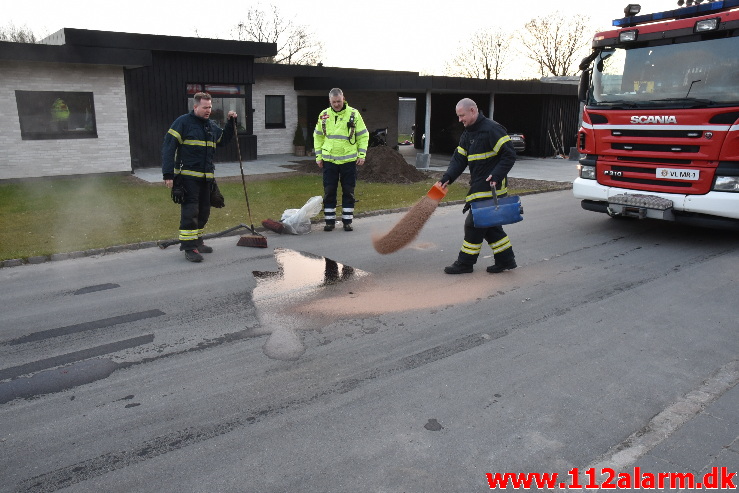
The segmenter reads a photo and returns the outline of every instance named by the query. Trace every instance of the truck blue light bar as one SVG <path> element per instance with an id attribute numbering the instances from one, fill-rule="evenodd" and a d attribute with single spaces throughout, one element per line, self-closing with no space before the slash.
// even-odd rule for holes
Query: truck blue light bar
<path id="1" fill-rule="evenodd" d="M 674 10 L 618 19 L 612 20 L 612 25 L 616 27 L 626 27 L 647 22 L 654 22 L 663 20 L 693 17 L 712 13 L 730 9 L 739 6 L 739 0 L 721 0 L 713 2 L 685 7 Z"/>

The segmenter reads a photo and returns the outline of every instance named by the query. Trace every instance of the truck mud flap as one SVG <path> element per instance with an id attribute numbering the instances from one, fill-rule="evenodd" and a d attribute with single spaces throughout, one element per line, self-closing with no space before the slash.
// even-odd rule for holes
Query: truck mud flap
<path id="1" fill-rule="evenodd" d="M 648 218 L 674 221 L 675 217 L 673 213 L 673 203 L 671 200 L 656 196 L 640 194 L 622 194 L 609 197 L 607 211 L 610 216 L 617 216 L 632 217 L 641 219 Z"/>

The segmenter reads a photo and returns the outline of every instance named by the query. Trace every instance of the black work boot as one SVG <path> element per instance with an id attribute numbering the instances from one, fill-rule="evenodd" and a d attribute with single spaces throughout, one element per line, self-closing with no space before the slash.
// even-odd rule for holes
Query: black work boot
<path id="1" fill-rule="evenodd" d="M 323 230 L 329 232 L 334 230 L 335 226 L 335 224 L 333 223 L 326 223 Z"/>
<path id="2" fill-rule="evenodd" d="M 202 240 L 201 239 L 198 243 L 198 247 L 197 248 L 198 252 L 202 254 L 203 253 L 208 254 L 213 252 L 213 248 L 209 246 L 204 244 Z"/>
<path id="3" fill-rule="evenodd" d="M 185 257 L 188 261 L 193 262 L 202 262 L 204 258 L 202 256 L 198 251 L 197 249 L 193 250 L 185 250 Z"/>
<path id="4" fill-rule="evenodd" d="M 454 274 L 473 273 L 473 265 L 467 264 L 457 261 L 455 261 L 452 265 L 444 268 L 444 272 L 448 274 Z"/>
<path id="5" fill-rule="evenodd" d="M 344 223 L 343 226 L 344 231 L 350 232 L 353 231 L 353 227 L 351 223 Z"/>
<path id="6" fill-rule="evenodd" d="M 502 272 L 506 270 L 516 269 L 517 265 L 514 258 L 510 260 L 505 262 L 497 262 L 493 265 L 487 267 L 486 271 L 489 273 L 498 273 Z"/>

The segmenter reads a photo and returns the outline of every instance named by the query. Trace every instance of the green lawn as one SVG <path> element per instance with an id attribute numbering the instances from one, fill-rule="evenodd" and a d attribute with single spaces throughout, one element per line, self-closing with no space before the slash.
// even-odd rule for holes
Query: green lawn
<path id="1" fill-rule="evenodd" d="M 150 184 L 129 176 L 81 177 L 37 179 L 22 182 L 0 183 L 0 230 L 3 234 L 0 244 L 0 260 L 17 259 L 164 239 L 176 238 L 179 222 L 179 206 L 171 202 L 168 189 L 161 184 Z M 311 196 L 322 195 L 321 176 L 317 175 L 292 175 L 272 180 L 247 181 L 253 223 L 256 228 L 261 228 L 261 220 L 268 218 L 279 220 L 284 210 L 302 207 Z M 358 183 L 356 191 L 357 202 L 355 213 L 410 207 L 422 198 L 435 181 L 430 177 L 427 181 L 411 184 Z M 216 232 L 241 224 L 250 224 L 241 179 L 219 179 L 219 186 L 226 199 L 226 208 L 213 209 L 206 232 Z M 468 187 L 453 183 L 445 200 L 462 200 Z"/>

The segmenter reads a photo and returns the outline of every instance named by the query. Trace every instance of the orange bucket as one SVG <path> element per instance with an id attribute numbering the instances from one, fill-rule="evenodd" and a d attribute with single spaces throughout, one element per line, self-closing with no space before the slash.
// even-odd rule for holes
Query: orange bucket
<path id="1" fill-rule="evenodd" d="M 447 194 L 447 190 L 436 184 L 428 191 L 427 196 L 433 200 L 439 201 Z"/>

